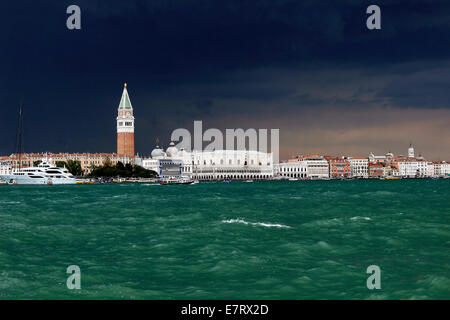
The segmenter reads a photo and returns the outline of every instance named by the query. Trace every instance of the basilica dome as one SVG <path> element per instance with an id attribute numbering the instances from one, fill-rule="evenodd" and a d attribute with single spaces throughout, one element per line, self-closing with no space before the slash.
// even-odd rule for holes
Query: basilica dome
<path id="1" fill-rule="evenodd" d="M 151 153 L 151 157 L 154 158 L 162 158 L 166 156 L 166 154 L 163 149 L 158 146 L 156 146 L 156 147 Z"/>
<path id="2" fill-rule="evenodd" d="M 173 157 L 177 155 L 178 154 L 178 150 L 175 146 L 174 142 L 172 141 L 169 146 L 169 147 L 166 152 L 168 157 Z"/>

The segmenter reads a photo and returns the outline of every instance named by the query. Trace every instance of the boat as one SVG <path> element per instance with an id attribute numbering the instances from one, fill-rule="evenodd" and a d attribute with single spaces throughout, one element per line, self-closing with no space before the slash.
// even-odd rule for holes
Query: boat
<path id="1" fill-rule="evenodd" d="M 59 185 L 76 184 L 77 182 L 76 178 L 65 168 L 59 168 L 51 165 L 47 160 L 43 160 L 37 167 L 24 168 L 13 171 L 11 175 L 4 175 L 0 176 L 0 178 L 4 181 L 9 185 Z"/>
<path id="2" fill-rule="evenodd" d="M 59 168 L 51 165 L 47 159 L 43 159 L 41 163 L 36 167 L 21 168 L 22 163 L 21 159 L 22 155 L 23 125 L 23 103 L 20 103 L 19 116 L 17 138 L 18 136 L 17 142 L 18 164 L 18 168 L 13 169 L 10 175 L 1 175 L 0 179 L 4 181 L 9 185 L 43 185 L 76 184 L 77 182 L 74 176 L 65 168 Z"/>
<path id="3" fill-rule="evenodd" d="M 388 176 L 384 179 L 389 180 L 398 180 L 402 178 L 400 177 Z"/>
<path id="4" fill-rule="evenodd" d="M 299 181 L 299 179 L 295 178 L 290 178 L 287 180 L 292 181 Z"/>
<path id="5" fill-rule="evenodd" d="M 254 182 L 254 181 L 250 179 L 245 181 L 246 183 L 250 183 Z"/>
<path id="6" fill-rule="evenodd" d="M 77 179 L 76 180 L 76 184 L 91 184 L 96 183 L 93 179 L 81 178 Z"/>
<path id="7" fill-rule="evenodd" d="M 194 182 L 195 181 L 187 177 L 166 177 L 168 178 L 163 178 L 158 182 L 162 185 L 180 185 L 193 184 Z"/>

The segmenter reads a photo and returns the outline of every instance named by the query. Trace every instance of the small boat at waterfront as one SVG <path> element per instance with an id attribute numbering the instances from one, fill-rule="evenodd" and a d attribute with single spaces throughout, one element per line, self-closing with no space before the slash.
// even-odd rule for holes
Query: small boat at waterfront
<path id="1" fill-rule="evenodd" d="M 76 184 L 92 184 L 96 183 L 96 181 L 92 179 L 86 179 L 80 178 L 82 179 L 76 179 Z"/>
<path id="2" fill-rule="evenodd" d="M 247 183 L 251 183 L 255 181 L 250 179 L 245 181 Z"/>
<path id="3" fill-rule="evenodd" d="M 163 178 L 160 180 L 160 184 L 163 185 L 180 185 L 193 184 L 194 182 L 195 181 L 187 177 L 169 177 L 167 178 Z"/>

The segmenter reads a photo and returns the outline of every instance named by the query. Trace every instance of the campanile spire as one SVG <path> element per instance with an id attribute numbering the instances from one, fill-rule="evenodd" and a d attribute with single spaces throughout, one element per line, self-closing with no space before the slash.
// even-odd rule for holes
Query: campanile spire
<path id="1" fill-rule="evenodd" d="M 134 157 L 135 153 L 134 138 L 135 119 L 133 115 L 133 109 L 129 95 L 127 89 L 127 82 L 124 85 L 122 96 L 119 105 L 118 109 L 117 124 L 117 155 L 125 157 Z"/>

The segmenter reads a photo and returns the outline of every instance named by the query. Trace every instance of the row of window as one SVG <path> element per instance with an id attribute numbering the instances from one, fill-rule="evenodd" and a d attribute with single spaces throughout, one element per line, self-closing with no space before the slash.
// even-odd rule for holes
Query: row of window
<path id="1" fill-rule="evenodd" d="M 306 172 L 307 170 L 307 168 L 303 167 L 286 167 L 288 168 L 284 167 L 281 167 L 280 170 L 280 172 Z"/>
<path id="2" fill-rule="evenodd" d="M 124 126 L 131 127 L 133 126 L 133 122 L 119 122 L 119 126 Z"/>
<path id="3" fill-rule="evenodd" d="M 216 165 L 216 164 L 211 158 L 209 161 L 209 165 Z M 228 162 L 229 166 L 233 164 L 233 160 L 229 158 Z M 238 159 L 236 162 L 237 166 L 241 164 L 241 160 Z M 255 161 L 254 160 L 250 160 L 250 165 L 255 165 Z M 221 165 L 223 165 L 225 160 L 221 159 L 220 162 Z M 207 165 L 207 161 L 205 160 L 203 160 L 203 165 Z M 248 161 L 244 161 L 244 165 L 248 165 Z M 200 165 L 200 160 L 197 160 L 197 165 Z M 261 166 L 262 166 L 262 162 L 259 162 L 258 165 Z M 267 166 L 270 166 L 270 162 L 269 163 L 268 161 Z M 191 163 L 194 164 L 194 163 L 195 162 Z"/>
<path id="4" fill-rule="evenodd" d="M 216 180 L 221 180 L 228 179 L 226 180 L 233 179 L 241 180 L 248 179 L 269 179 L 273 177 L 269 175 L 266 175 L 244 174 L 246 175 L 219 175 L 215 177 L 210 175 L 202 175 L 196 176 L 197 179 L 202 180 L 207 180 L 211 181 Z"/>
<path id="5" fill-rule="evenodd" d="M 243 169 L 239 170 L 233 169 L 225 170 L 227 169 L 221 170 L 203 169 L 199 169 L 201 170 L 196 171 L 196 173 L 235 173 L 259 173 L 262 171 L 256 170 L 245 170 Z"/>
<path id="6" fill-rule="evenodd" d="M 284 177 L 297 178 L 307 178 L 307 174 L 305 173 L 284 173 L 280 175 Z"/>

